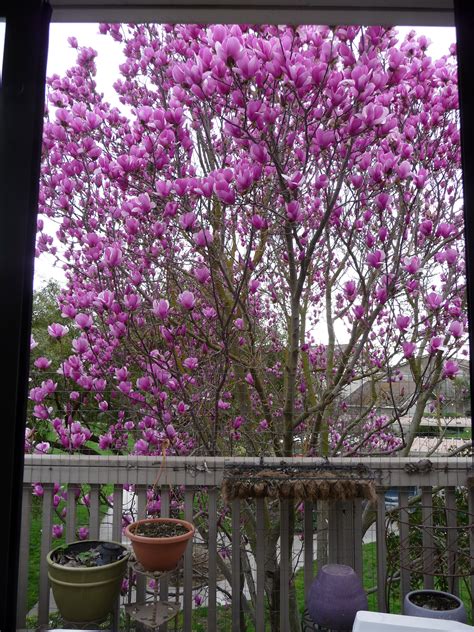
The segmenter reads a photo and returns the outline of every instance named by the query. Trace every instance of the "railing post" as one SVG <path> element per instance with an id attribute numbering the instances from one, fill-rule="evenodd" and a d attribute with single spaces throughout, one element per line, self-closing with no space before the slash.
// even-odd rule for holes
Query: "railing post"
<path id="1" fill-rule="evenodd" d="M 89 523 L 90 535 L 91 539 L 99 539 L 100 521 L 100 485 L 94 484 L 90 486 L 89 503 Z"/>
<path id="2" fill-rule="evenodd" d="M 160 493 L 161 506 L 160 511 L 160 517 L 165 518 L 169 518 L 170 506 L 170 494 L 169 489 L 162 487 Z M 164 577 L 160 582 L 160 600 L 164 601 L 168 601 L 168 597 L 169 585 L 168 578 Z M 161 625 L 158 632 L 168 632 L 168 627 L 166 623 Z"/>
<path id="3" fill-rule="evenodd" d="M 459 577 L 457 576 L 458 568 L 458 558 L 457 545 L 458 541 L 457 526 L 457 518 L 455 488 L 447 488 L 445 493 L 446 505 L 447 546 L 448 558 L 448 590 L 454 594 L 459 596 Z"/>
<path id="4" fill-rule="evenodd" d="M 387 612 L 386 592 L 387 570 L 387 556 L 385 522 L 386 518 L 385 503 L 385 494 L 383 488 L 377 491 L 378 500 L 377 505 L 376 530 L 377 569 L 377 590 L 378 610 L 381 612 Z"/>
<path id="5" fill-rule="evenodd" d="M 240 568 L 240 501 L 236 499 L 232 501 L 232 533 L 231 537 L 232 551 L 232 632 L 240 632 L 241 601 Z"/>
<path id="6" fill-rule="evenodd" d="M 66 526 L 66 542 L 68 543 L 74 541 L 76 538 L 76 512 L 77 504 L 75 490 L 79 488 L 71 483 L 67 487 L 67 503 Z"/>
<path id="7" fill-rule="evenodd" d="M 362 582 L 363 578 L 363 545 L 362 522 L 362 500 L 357 499 L 353 501 L 353 528 L 352 532 L 354 552 L 353 550 L 354 568 Z"/>
<path id="8" fill-rule="evenodd" d="M 145 518 L 147 513 L 146 509 L 147 505 L 146 487 L 142 485 L 137 485 L 135 489 L 137 496 L 137 517 L 139 520 Z M 145 601 L 146 593 L 146 576 L 142 574 L 137 574 L 136 585 L 136 592 L 137 602 L 141 602 Z"/>
<path id="9" fill-rule="evenodd" d="M 313 557 L 313 503 L 307 501 L 304 505 L 304 580 L 305 598 L 306 598 L 313 579 L 313 566 L 314 562 Z"/>
<path id="10" fill-rule="evenodd" d="M 474 560 L 474 492 L 474 487 L 468 485 L 468 526 L 469 530 L 468 534 L 469 540 L 469 556 L 470 560 Z M 474 574 L 471 574 L 470 579 L 471 610 L 474 612 Z"/>
<path id="11" fill-rule="evenodd" d="M 192 632 L 192 599 L 193 577 L 193 541 L 186 548 L 184 559 L 184 594 L 183 598 L 184 620 L 184 632 Z M 194 491 L 192 488 L 186 487 L 184 494 L 184 515 L 186 521 L 193 522 L 193 511 Z"/>
<path id="12" fill-rule="evenodd" d="M 410 540 L 410 519 L 408 499 L 408 491 L 403 490 L 399 492 L 399 515 L 400 557 L 400 596 L 403 612 L 403 600 L 406 594 L 410 591 L 411 579 Z"/>
<path id="13" fill-rule="evenodd" d="M 433 575 L 434 559 L 433 517 L 433 504 L 432 487 L 423 487 L 421 497 L 422 528 L 423 566 L 423 584 L 425 589 L 430 589 L 434 588 L 434 579 Z"/>
<path id="14" fill-rule="evenodd" d="M 265 526 L 265 500 L 262 498 L 257 498 L 256 501 L 256 594 L 256 619 L 255 624 L 256 628 L 256 632 L 265 632 L 265 566 L 266 552 L 265 541 L 267 536 Z"/>
<path id="15" fill-rule="evenodd" d="M 217 538 L 217 490 L 211 487 L 208 492 L 208 553 L 209 557 L 208 580 L 208 630 L 217 630 Z"/>
<path id="16" fill-rule="evenodd" d="M 30 546 L 30 531 L 31 517 L 32 495 L 31 485 L 23 484 L 22 503 L 22 516 L 21 525 L 20 546 L 21 554 L 19 570 L 17 613 L 17 628 L 26 628 L 28 585 L 29 554 Z"/>
<path id="17" fill-rule="evenodd" d="M 290 559 L 289 536 L 289 513 L 290 509 L 289 505 L 290 501 L 283 498 L 280 502 L 280 628 L 281 632 L 289 632 L 290 621 L 289 618 L 289 584 L 290 570 L 289 565 Z"/>
<path id="18" fill-rule="evenodd" d="M 40 566 L 39 599 L 38 608 L 38 622 L 40 626 L 48 625 L 49 617 L 50 586 L 48 576 L 47 562 L 46 558 L 48 553 L 51 549 L 52 535 L 53 494 L 54 488 L 53 483 L 43 484 L 42 526 L 40 551 L 41 549 Z"/>

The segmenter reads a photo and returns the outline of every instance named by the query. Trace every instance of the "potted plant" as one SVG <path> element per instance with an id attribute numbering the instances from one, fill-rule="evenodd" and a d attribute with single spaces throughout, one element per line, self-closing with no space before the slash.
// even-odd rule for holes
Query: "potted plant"
<path id="1" fill-rule="evenodd" d="M 193 537 L 195 529 L 192 524 L 184 520 L 168 518 L 147 518 L 134 522 L 126 527 L 125 533 L 130 540 L 136 557 L 146 571 L 166 571 L 174 569 L 184 553 L 189 540 Z"/>
<path id="2" fill-rule="evenodd" d="M 83 540 L 60 546 L 47 553 L 48 574 L 52 587 L 54 599 L 64 620 L 71 623 L 84 623 L 100 621 L 106 618 L 113 608 L 114 601 L 118 597 L 130 554 L 126 547 L 117 542 L 97 540 Z"/>
<path id="3" fill-rule="evenodd" d="M 428 589 L 412 591 L 406 594 L 404 601 L 404 615 L 452 620 L 467 624 L 467 614 L 463 602 L 456 596 L 450 593 L 437 590 Z"/>

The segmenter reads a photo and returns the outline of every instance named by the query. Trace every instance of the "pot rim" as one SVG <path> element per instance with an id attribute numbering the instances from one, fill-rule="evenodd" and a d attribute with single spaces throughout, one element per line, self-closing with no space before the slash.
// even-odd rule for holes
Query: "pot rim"
<path id="1" fill-rule="evenodd" d="M 189 539 L 195 534 L 195 528 L 193 524 L 185 520 L 170 518 L 143 518 L 145 519 L 138 520 L 128 525 L 125 529 L 125 535 L 133 542 L 151 543 L 164 544 L 172 542 L 181 542 Z M 143 536 L 135 534 L 131 529 L 137 525 L 150 522 L 155 523 L 159 522 L 164 523 L 169 523 L 180 524 L 188 529 L 187 533 L 178 536 L 158 537 Z"/>
<path id="2" fill-rule="evenodd" d="M 446 611 L 446 612 L 451 611 L 451 612 L 459 608 L 464 607 L 463 601 L 457 596 L 451 593 L 434 589 L 419 589 L 408 592 L 405 597 L 412 605 L 418 608 L 423 608 L 419 606 L 411 600 L 412 596 L 420 594 L 433 594 L 436 596 L 441 596 L 450 598 L 457 602 L 458 606 L 455 608 Z M 431 610 L 430 607 L 426 609 Z"/>
<path id="3" fill-rule="evenodd" d="M 105 568 L 111 568 L 122 563 L 130 558 L 131 552 L 127 546 L 119 542 L 112 540 L 107 540 L 98 538 L 98 539 L 77 540 L 70 542 L 65 545 L 59 545 L 49 551 L 46 557 L 49 566 L 67 571 L 76 572 L 94 572 L 98 570 L 102 570 Z M 124 556 L 113 562 L 99 566 L 94 566 L 90 567 L 84 566 L 79 566 L 75 567 L 62 565 L 56 562 L 52 559 L 52 555 L 59 549 L 68 546 L 80 543 L 92 542 L 120 545 L 125 552 L 126 552 Z"/>

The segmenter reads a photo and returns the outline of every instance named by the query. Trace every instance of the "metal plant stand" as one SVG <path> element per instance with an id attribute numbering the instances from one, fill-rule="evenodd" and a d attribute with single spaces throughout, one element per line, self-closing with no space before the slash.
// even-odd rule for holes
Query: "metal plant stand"
<path id="1" fill-rule="evenodd" d="M 180 609 L 179 602 L 173 603 L 166 601 L 160 601 L 158 593 L 158 585 L 160 581 L 167 579 L 181 570 L 181 561 L 176 568 L 170 571 L 155 571 L 157 572 L 146 571 L 140 563 L 132 558 L 129 563 L 129 573 L 134 573 L 142 575 L 149 579 L 154 579 L 153 601 L 147 601 L 130 603 L 125 606 L 125 612 L 129 620 L 133 620 L 153 630 L 173 619 L 178 613 Z M 179 592 L 177 589 L 176 595 L 177 601 L 179 598 Z"/>

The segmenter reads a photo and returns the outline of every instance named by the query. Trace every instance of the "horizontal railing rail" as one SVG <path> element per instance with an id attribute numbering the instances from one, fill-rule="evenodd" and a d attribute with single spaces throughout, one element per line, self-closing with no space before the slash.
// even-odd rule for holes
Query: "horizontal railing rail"
<path id="1" fill-rule="evenodd" d="M 286 460 L 269 456 L 264 459 L 253 457 L 201 457 L 167 457 L 160 478 L 160 485 L 191 485 L 202 486 L 221 485 L 226 465 L 278 465 L 282 463 L 320 465 L 328 462 L 335 466 L 341 465 L 345 467 L 363 465 L 373 472 L 377 484 L 384 487 L 421 486 L 424 481 L 434 484 L 449 486 L 460 484 L 459 475 L 468 475 L 473 469 L 473 460 L 469 457 L 463 458 L 435 457 L 420 460 L 412 457 L 390 457 L 332 458 L 327 461 L 319 458 L 297 457 Z M 25 455 L 24 483 L 42 482 L 110 484 L 141 484 L 150 485 L 154 483 L 158 469 L 162 467 L 162 459 L 143 456 Z"/>
<path id="2" fill-rule="evenodd" d="M 374 543 L 372 591 L 377 594 L 377 609 L 387 610 L 387 586 L 399 581 L 401 595 L 406 594 L 419 574 L 425 587 L 433 587 L 436 568 L 435 544 L 438 540 L 433 517 L 433 493 L 441 489 L 446 521 L 447 572 L 451 592 L 460 592 L 458 544 L 468 542 L 470 560 L 474 560 L 474 498 L 471 484 L 472 462 L 470 458 L 433 457 L 428 459 L 374 457 L 355 459 L 331 458 L 331 466 L 355 466 L 367 468 L 375 484 L 379 502 L 373 505 L 361 499 L 350 501 L 315 501 L 299 503 L 297 537 L 292 545 L 290 534 L 293 500 L 280 500 L 277 521 L 272 524 L 264 499 L 232 500 L 228 509 L 223 508 L 221 488 L 227 466 L 282 465 L 282 459 L 238 457 L 167 457 L 164 463 L 161 458 L 127 456 L 26 455 L 25 459 L 18 614 L 17 629 L 26 628 L 30 535 L 33 484 L 42 484 L 38 620 L 39 626 L 47 626 L 50 613 L 50 592 L 45 555 L 54 546 L 52 531 L 55 506 L 55 484 L 74 492 L 79 486 L 88 485 L 89 537 L 98 538 L 101 531 L 100 492 L 103 485 L 114 498 L 108 515 L 110 539 L 121 540 L 124 486 L 133 486 L 135 517 L 145 517 L 147 509 L 147 490 L 157 482 L 160 493 L 160 516 L 167 517 L 172 511 L 171 488 L 179 490 L 181 502 L 180 510 L 186 519 L 197 522 L 201 549 L 206 551 L 205 570 L 207 625 L 209 630 L 223 629 L 221 619 L 225 612 L 229 620 L 229 630 L 242 632 L 242 621 L 251 619 L 256 631 L 264 632 L 269 619 L 278 621 L 281 632 L 290 630 L 291 579 L 297 568 L 301 568 L 306 592 L 314 578 L 314 560 L 350 564 L 362 577 L 368 570 L 363 548 L 368 540 Z M 192 631 L 198 573 L 192 547 L 187 548 L 179 590 L 169 580 L 160 585 L 160 598 L 164 600 L 173 592 L 182 609 L 182 630 Z M 77 539 L 77 513 L 75 493 L 68 493 L 65 503 L 67 511 L 64 528 L 66 541 Z M 419 557 L 411 544 L 417 526 L 411 516 L 416 502 L 421 509 L 420 552 Z M 456 495 L 461 488 L 468 497 L 467 518 L 461 525 L 456 509 Z M 278 613 L 270 612 L 275 606 L 269 595 L 268 577 L 273 572 L 278 574 Z M 395 573 L 387 544 L 389 531 L 400 540 Z M 328 462 L 315 458 L 294 458 L 284 463 L 317 467 Z M 137 581 L 136 598 L 146 599 L 147 589 L 143 579 Z M 474 595 L 472 576 L 469 581 Z M 387 489 L 391 495 L 387 503 Z"/>

